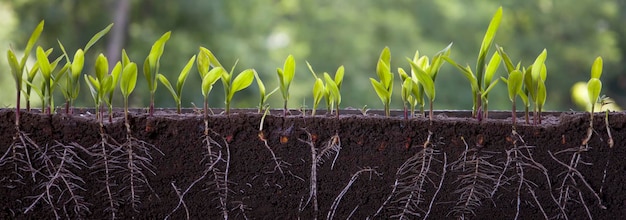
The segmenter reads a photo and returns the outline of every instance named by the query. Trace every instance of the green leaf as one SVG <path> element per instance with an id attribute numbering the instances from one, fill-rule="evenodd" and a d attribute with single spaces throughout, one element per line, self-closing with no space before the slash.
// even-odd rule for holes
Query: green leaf
<path id="1" fill-rule="evenodd" d="M 238 76 L 237 75 L 233 81 L 232 86 L 230 89 L 230 92 L 228 98 L 230 101 L 235 93 L 246 88 L 250 86 L 254 79 L 254 72 L 252 69 L 248 69 L 241 72 Z"/>
<path id="2" fill-rule="evenodd" d="M 532 75 L 533 84 L 535 84 L 537 83 L 541 76 L 542 67 L 544 64 L 547 57 L 547 51 L 548 50 L 544 49 L 541 54 L 537 57 L 532 66 L 531 77 Z"/>
<path id="3" fill-rule="evenodd" d="M 151 71 L 150 65 L 151 65 L 149 57 L 146 57 L 146 58 L 143 65 L 143 71 L 146 81 L 147 79 L 147 83 L 149 90 L 149 91 L 153 91 L 153 87 L 157 87 L 154 85 L 153 84 L 152 77 L 153 73 Z M 154 74 L 156 74 L 155 72 Z"/>
<path id="4" fill-rule="evenodd" d="M 84 50 L 87 51 L 102 37 L 109 32 L 112 26 L 113 26 L 113 22 L 112 24 L 110 24 L 105 28 L 99 32 L 94 35 L 88 42 L 86 45 Z"/>
<path id="5" fill-rule="evenodd" d="M 259 93 L 261 97 L 261 99 L 264 99 L 265 97 L 266 89 L 263 82 L 262 81 L 258 75 L 258 74 L 254 69 L 254 76 L 256 80 L 257 84 L 259 88 Z"/>
<path id="6" fill-rule="evenodd" d="M 382 83 L 381 83 L 375 80 L 377 79 L 371 78 L 370 79 L 371 83 L 380 99 L 383 103 L 384 104 L 386 104 L 389 99 L 389 95 L 387 90 Z"/>
<path id="7" fill-rule="evenodd" d="M 171 31 L 169 31 L 164 34 L 153 44 L 149 54 L 148 56 L 151 69 L 155 69 L 156 66 L 159 62 L 159 60 L 163 53 L 165 44 L 169 39 L 171 34 Z"/>
<path id="8" fill-rule="evenodd" d="M 598 56 L 592 65 L 591 74 L 591 78 L 595 78 L 598 79 L 601 77 L 603 65 L 603 61 L 602 57 Z"/>
<path id="9" fill-rule="evenodd" d="M 413 83 L 411 79 L 409 78 L 405 78 L 402 85 L 402 90 L 401 95 L 402 99 L 404 102 L 408 102 L 409 98 L 410 96 L 411 98 L 413 88 L 412 87 Z"/>
<path id="10" fill-rule="evenodd" d="M 511 73 L 516 69 L 507 53 L 506 52 L 505 53 L 503 48 L 497 45 L 496 44 L 497 53 L 501 56 L 503 63 L 504 63 L 507 70 L 507 73 Z"/>
<path id="11" fill-rule="evenodd" d="M 223 67 L 221 63 L 218 60 L 214 54 L 209 50 L 205 48 L 205 52 L 207 56 L 209 59 L 210 64 L 213 68 L 218 67 Z M 234 66 L 233 67 L 234 69 Z"/>
<path id="12" fill-rule="evenodd" d="M 125 50 L 126 49 L 122 49 L 122 65 L 124 68 L 131 63 L 130 59 L 127 54 Z"/>
<path id="13" fill-rule="evenodd" d="M 295 70 L 296 66 L 294 58 L 292 55 L 289 55 L 286 59 L 284 65 L 283 71 L 284 71 L 282 75 L 284 75 L 283 78 L 283 83 L 288 90 L 289 86 L 295 75 Z"/>
<path id="14" fill-rule="evenodd" d="M 495 80 L 489 84 L 489 85 L 481 95 L 481 98 L 485 98 L 487 97 L 489 93 L 499 81 L 499 79 L 497 79 Z"/>
<path id="15" fill-rule="evenodd" d="M 328 89 L 330 93 L 330 95 L 337 105 L 340 104 L 341 100 L 341 97 L 340 92 L 338 86 L 328 73 L 324 73 L 324 77 L 326 84 L 326 89 Z"/>
<path id="16" fill-rule="evenodd" d="M 484 83 L 486 84 L 490 84 L 493 78 L 493 77 L 497 70 L 501 62 L 501 58 L 499 54 L 500 53 L 494 53 L 492 56 L 492 57 L 487 65 L 487 67 L 485 71 L 484 79 Z"/>
<path id="17" fill-rule="evenodd" d="M 175 100 L 177 103 L 179 99 L 179 97 L 169 81 L 163 74 L 157 74 L 157 78 L 168 90 L 172 96 Z"/>
<path id="18" fill-rule="evenodd" d="M 316 78 L 315 81 L 313 88 L 314 106 L 313 108 L 316 109 L 319 103 L 320 102 L 324 95 L 324 91 L 325 89 L 324 84 L 321 78 Z"/>
<path id="19" fill-rule="evenodd" d="M 592 78 L 588 81 L 587 86 L 589 101 L 592 106 L 598 99 L 602 88 L 602 84 L 600 80 L 597 78 Z"/>
<path id="20" fill-rule="evenodd" d="M 518 70 L 513 70 L 509 75 L 508 81 L 507 82 L 507 86 L 509 95 L 509 99 L 514 102 L 515 97 L 520 93 L 522 88 L 523 76 L 522 72 Z"/>
<path id="21" fill-rule="evenodd" d="M 39 64 L 40 69 L 45 79 L 50 79 L 51 69 L 50 63 L 47 56 L 42 48 L 38 46 L 36 51 L 37 61 Z"/>
<path id="22" fill-rule="evenodd" d="M 95 67 L 96 78 L 101 81 L 105 78 L 104 77 L 108 74 L 109 69 L 108 65 L 108 61 L 106 57 L 101 53 L 100 53 L 96 60 Z"/>
<path id="23" fill-rule="evenodd" d="M 205 98 L 207 98 L 209 93 L 212 89 L 212 87 L 217 81 L 221 76 L 225 70 L 221 67 L 217 67 L 212 69 L 211 69 L 202 80 L 202 93 Z"/>
<path id="24" fill-rule="evenodd" d="M 315 79 L 319 78 L 308 61 L 305 61 L 310 72 L 311 72 Z"/>
<path id="25" fill-rule="evenodd" d="M 134 89 L 136 84 L 137 78 L 137 67 L 136 63 L 132 62 L 131 61 L 128 65 L 124 66 L 122 73 L 122 76 L 120 82 L 120 88 L 125 99 L 127 99 Z"/>
<path id="26" fill-rule="evenodd" d="M 17 60 L 17 58 L 13 50 L 9 49 L 8 51 L 7 49 L 7 57 L 9 65 L 10 66 L 12 75 L 16 81 L 18 92 L 21 88 L 22 80 L 22 72 L 20 71 L 19 64 Z"/>
<path id="27" fill-rule="evenodd" d="M 382 71 L 384 70 L 388 70 L 385 72 L 390 72 L 390 62 L 391 58 L 390 49 L 387 47 L 385 47 L 381 52 L 380 57 L 379 55 L 379 60 L 377 64 L 376 71 L 378 75 L 379 79 L 383 80 L 381 79 L 385 78 L 380 74 L 386 73 Z M 384 79 L 383 82 L 385 82 Z"/>
<path id="28" fill-rule="evenodd" d="M 429 68 L 428 72 L 434 82 L 436 78 L 440 69 L 444 62 L 443 57 L 447 57 L 450 55 L 451 51 L 451 47 L 454 43 L 450 43 L 447 47 L 437 53 L 433 58 L 432 63 Z"/>
<path id="29" fill-rule="evenodd" d="M 114 91 L 115 85 L 116 87 L 120 79 L 120 76 L 123 70 L 122 65 L 120 61 L 118 61 L 111 72 L 111 74 L 113 82 L 113 88 L 110 90 L 111 92 Z"/>
<path id="30" fill-rule="evenodd" d="M 179 75 L 177 80 L 176 89 L 176 94 L 180 97 L 182 93 L 182 89 L 188 76 L 190 71 L 193 66 L 196 56 L 194 55 L 188 62 Z"/>
<path id="31" fill-rule="evenodd" d="M 539 109 L 540 110 L 542 109 L 545 103 L 547 97 L 547 93 L 545 85 L 546 84 L 542 81 L 541 80 L 538 84 L 537 102 L 536 102 Z"/>
<path id="32" fill-rule="evenodd" d="M 78 79 L 79 75 L 80 75 L 84 66 L 84 52 L 82 49 L 78 49 L 75 54 L 74 57 L 73 61 L 71 64 L 71 68 L 72 78 L 74 79 Z"/>
<path id="33" fill-rule="evenodd" d="M 398 73 L 400 77 L 401 81 L 403 81 L 404 82 L 407 78 L 411 78 L 410 77 L 403 68 L 399 67 L 398 69 Z"/>
<path id="34" fill-rule="evenodd" d="M 20 62 L 20 70 L 23 70 L 24 67 L 32 49 L 39 38 L 44 28 L 44 21 L 42 20 L 37 26 L 33 32 L 32 33 L 27 43 L 27 45 L 24 51 L 24 54 Z"/>
<path id="35" fill-rule="evenodd" d="M 424 90 L 424 91 L 431 101 L 435 101 L 435 90 L 434 83 L 432 79 L 429 74 L 419 67 L 418 65 L 408 58 L 407 59 L 407 60 L 410 64 L 413 71 L 417 73 L 416 75 L 418 79 L 418 82 L 423 86 Z"/>
<path id="36" fill-rule="evenodd" d="M 99 84 L 96 79 L 95 79 L 89 75 L 83 75 L 85 81 L 88 86 L 93 99 L 96 106 L 98 106 L 100 105 L 100 101 L 99 88 Z M 95 87 L 94 83 L 97 83 L 98 88 Z"/>
<path id="37" fill-rule="evenodd" d="M 343 65 L 342 64 L 337 70 L 335 74 L 334 81 L 334 82 L 337 86 L 338 89 L 341 89 L 342 81 L 343 83 L 344 74 L 345 70 Z"/>
<path id="38" fill-rule="evenodd" d="M 467 78 L 471 85 L 472 91 L 477 92 L 479 87 L 478 86 L 477 78 L 476 77 L 469 66 L 467 66 L 465 67 L 458 64 L 453 60 L 450 58 L 446 56 L 444 56 L 443 59 L 454 66 L 458 69 L 459 69 L 462 74 Z"/>
<path id="39" fill-rule="evenodd" d="M 502 16 L 502 7 L 499 7 L 496 12 L 493 16 L 491 21 L 485 34 L 482 42 L 477 61 L 476 72 L 478 81 L 477 85 L 481 86 L 483 74 L 483 70 L 486 57 L 500 24 Z"/>
<path id="40" fill-rule="evenodd" d="M 210 65 L 210 61 L 208 53 L 210 53 L 211 52 L 207 49 L 203 47 L 200 47 L 200 51 L 197 58 L 196 63 L 197 61 L 197 68 L 201 78 L 204 78 L 205 74 L 209 72 Z"/>

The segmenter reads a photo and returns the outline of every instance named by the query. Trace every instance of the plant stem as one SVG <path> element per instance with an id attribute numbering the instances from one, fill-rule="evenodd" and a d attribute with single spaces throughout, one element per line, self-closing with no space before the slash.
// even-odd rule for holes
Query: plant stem
<path id="1" fill-rule="evenodd" d="M 287 101 L 289 100 L 285 99 L 284 102 L 284 116 L 286 117 L 288 109 L 287 108 Z"/>
<path id="2" fill-rule="evenodd" d="M 225 114 L 228 115 L 230 114 L 230 101 L 226 101 L 225 104 Z"/>
<path id="3" fill-rule="evenodd" d="M 515 98 L 512 102 L 512 123 L 514 128 L 515 128 L 516 122 L 516 113 Z"/>
<path id="4" fill-rule="evenodd" d="M 151 117 L 153 116 L 154 106 L 154 93 L 151 93 L 150 103 L 149 110 L 149 116 Z"/>
<path id="5" fill-rule="evenodd" d="M 433 102 L 431 99 L 430 103 L 429 116 L 430 120 L 430 124 L 432 125 L 433 117 Z"/>

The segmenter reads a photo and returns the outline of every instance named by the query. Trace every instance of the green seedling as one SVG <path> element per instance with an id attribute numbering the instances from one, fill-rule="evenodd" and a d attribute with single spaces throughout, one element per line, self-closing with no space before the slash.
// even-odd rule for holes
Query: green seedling
<path id="1" fill-rule="evenodd" d="M 182 93 L 182 89 L 190 71 L 193 66 L 196 58 L 195 54 L 188 62 L 181 72 L 180 73 L 177 80 L 176 86 L 175 90 L 174 88 L 169 81 L 164 75 L 159 73 L 157 76 L 158 80 L 168 89 L 174 99 L 176 103 L 177 109 L 177 113 L 181 115 Z"/>
<path id="2" fill-rule="evenodd" d="M 130 95 L 133 91 L 136 85 L 137 77 L 137 66 L 134 62 L 130 62 L 124 66 L 120 80 L 119 84 L 122 95 L 124 99 L 124 112 L 125 124 L 128 132 L 130 132 L 130 125 L 128 122 L 128 100 Z"/>
<path id="3" fill-rule="evenodd" d="M 603 60 L 601 57 L 597 57 L 594 62 L 591 69 L 591 77 L 587 84 L 587 90 L 589 98 L 589 101 L 591 105 L 590 114 L 590 123 L 593 124 L 593 116 L 595 108 L 595 104 L 599 101 L 600 94 L 602 87 L 602 82 L 599 80 L 602 74 L 603 64 Z"/>
<path id="4" fill-rule="evenodd" d="M 62 89 L 63 94 L 66 100 L 66 114 L 71 113 L 71 107 L 73 106 L 73 102 L 77 99 L 80 88 L 80 81 L 79 79 L 84 66 L 84 54 L 101 38 L 110 31 L 113 24 L 110 24 L 104 29 L 97 33 L 89 40 L 84 49 L 78 49 L 74 55 L 74 59 L 70 61 L 70 57 L 65 48 L 63 44 L 58 40 L 57 41 L 63 53 L 63 57 L 65 57 L 66 63 L 71 64 L 69 69 L 70 73 L 66 75 L 66 80 L 65 85 Z"/>
<path id="5" fill-rule="evenodd" d="M 373 78 L 370 78 L 371 83 L 375 90 L 378 96 L 383 103 L 386 116 L 390 116 L 390 108 L 391 98 L 393 90 L 393 86 L 394 76 L 390 68 L 390 64 L 391 56 L 389 48 L 385 47 L 381 53 L 376 67 L 376 71 L 379 81 Z"/>
<path id="6" fill-rule="evenodd" d="M 473 116 L 478 118 L 480 121 L 484 117 L 488 117 L 487 110 L 488 112 L 487 106 L 488 102 L 487 100 L 489 91 L 495 86 L 498 81 L 498 79 L 493 80 L 494 74 L 500 63 L 500 57 L 498 53 L 494 53 L 486 66 L 486 61 L 487 55 L 492 45 L 492 43 L 500 24 L 502 16 L 502 8 L 500 6 L 492 18 L 482 42 L 479 52 L 476 67 L 476 72 L 473 73 L 469 65 L 461 66 L 447 56 L 443 58 L 451 64 L 459 69 L 462 74 L 470 81 L 471 85 L 474 105 L 473 108 Z"/>
<path id="7" fill-rule="evenodd" d="M 411 75 L 409 76 L 403 68 L 398 68 L 398 74 L 400 75 L 402 83 L 402 96 L 404 108 L 405 115 L 405 119 L 408 119 L 409 116 L 413 118 L 415 111 L 415 107 L 420 104 L 420 112 L 423 116 L 424 112 L 424 105 L 425 103 L 423 97 L 424 90 L 418 82 L 417 73 L 411 69 Z M 418 63 L 420 56 L 417 50 L 412 61 Z M 409 113 L 407 113 L 407 103 L 410 109 Z"/>
<path id="8" fill-rule="evenodd" d="M 327 95 L 326 92 L 327 91 L 324 85 L 323 80 L 316 75 L 311 66 L 308 62 L 306 62 L 309 69 L 313 75 L 315 79 L 315 81 L 313 87 L 313 106 L 311 115 L 312 113 L 313 117 L 316 113 L 316 111 L 320 102 L 325 95 Z"/>
<path id="9" fill-rule="evenodd" d="M 323 72 L 323 80 L 315 73 L 311 65 L 307 61 L 307 65 L 310 71 L 313 75 L 315 79 L 313 90 L 314 102 L 312 113 L 314 116 L 319 103 L 323 97 L 325 97 L 327 109 L 327 112 L 331 114 L 333 113 L 333 105 L 336 109 L 336 115 L 338 118 L 339 112 L 339 105 L 341 101 L 340 87 L 342 83 L 345 70 L 343 66 L 340 66 L 337 70 L 333 79 L 327 72 Z"/>
<path id="10" fill-rule="evenodd" d="M 295 75 L 295 70 L 296 66 L 295 61 L 293 55 L 289 55 L 285 60 L 283 68 L 277 68 L 277 74 L 279 83 L 279 87 L 284 101 L 284 116 L 286 116 L 288 111 L 287 106 L 289 98 L 289 89 L 292 81 Z"/>
<path id="11" fill-rule="evenodd" d="M 432 123 L 433 117 L 433 105 L 435 98 L 435 87 L 434 83 L 440 69 L 443 64 L 443 57 L 449 56 L 452 44 L 449 44 L 448 46 L 436 54 L 433 58 L 430 64 L 427 56 L 423 56 L 419 58 L 417 63 L 408 58 L 407 60 L 411 66 L 412 72 L 414 72 L 418 82 L 426 95 L 428 96 L 430 105 L 429 110 L 429 118 Z M 418 55 L 417 51 L 415 55 Z"/>
<path id="12" fill-rule="evenodd" d="M 497 51 L 500 55 L 509 75 L 508 74 L 508 78 L 502 77 L 501 76 L 501 80 L 507 84 L 508 96 L 512 104 L 512 121 L 513 127 L 515 127 L 516 121 L 516 97 L 521 96 L 525 104 L 529 103 L 526 95 L 522 92 L 524 76 L 524 71 L 521 71 L 520 68 L 521 63 L 518 63 L 517 66 L 514 66 L 509 56 L 505 53 L 503 48 L 496 45 Z"/>
<path id="13" fill-rule="evenodd" d="M 52 50 L 44 51 L 42 47 L 37 47 L 36 52 L 37 62 L 39 66 L 39 71 L 41 72 L 43 79 L 40 92 L 41 90 L 42 104 L 43 102 L 42 108 L 47 114 L 51 114 L 53 105 L 54 107 L 53 98 L 53 92 L 61 78 L 62 78 L 69 68 L 69 64 L 67 64 L 59 70 L 55 70 L 58 64 L 62 57 L 59 57 L 51 63 L 48 59 L 48 55 L 52 52 Z"/>
<path id="14" fill-rule="evenodd" d="M 344 66 L 340 66 L 337 70 L 333 79 L 328 73 L 324 72 L 324 79 L 326 83 L 325 87 L 327 91 L 328 95 L 326 97 L 327 110 L 332 114 L 332 110 L 334 105 L 336 112 L 336 117 L 339 117 L 339 106 L 341 102 L 341 96 L 340 92 L 344 74 L 345 70 Z"/>
<path id="15" fill-rule="evenodd" d="M 159 73 L 160 59 L 163 53 L 165 44 L 170 38 L 171 32 L 168 31 L 164 34 L 153 44 L 149 54 L 146 58 L 144 62 L 143 68 L 143 72 L 148 84 L 148 86 L 150 93 L 150 98 L 149 115 L 152 116 L 154 109 L 154 97 L 157 87 L 157 77 L 156 77 Z"/>
<path id="16" fill-rule="evenodd" d="M 237 65 L 238 59 L 229 72 L 224 71 L 221 80 L 224 88 L 225 100 L 225 113 L 228 115 L 230 112 L 230 108 L 233 97 L 235 93 L 244 89 L 250 86 L 254 79 L 255 71 L 252 69 L 247 69 L 238 74 L 233 81 L 234 70 Z M 204 55 L 203 58 L 203 62 L 206 63 L 208 57 L 209 66 L 215 67 L 219 67 L 224 68 L 222 64 L 218 60 L 214 54 L 209 50 L 201 46 L 201 50 Z"/>
<path id="17" fill-rule="evenodd" d="M 204 74 L 202 74 L 202 94 L 204 98 L 204 112 L 205 118 L 208 118 L 208 96 L 213 87 L 213 86 L 217 81 L 223 75 L 225 71 L 222 67 L 216 67 Z"/>
<path id="18" fill-rule="evenodd" d="M 545 103 L 547 95 L 545 84 L 547 73 L 545 62 L 547 55 L 547 50 L 545 49 L 538 56 L 534 62 L 531 67 L 529 67 L 524 75 L 524 85 L 527 89 L 528 95 L 534 102 L 534 115 L 533 122 L 534 124 L 541 123 L 541 114 L 543 106 Z"/>
<path id="19" fill-rule="evenodd" d="M 266 88 L 264 84 L 255 70 L 254 72 L 254 76 L 256 80 L 259 90 L 260 98 L 258 108 L 258 113 L 265 112 L 269 107 L 269 105 L 265 103 L 269 97 L 279 89 L 279 87 L 276 88 L 269 93 L 266 94 Z"/>
<path id="20" fill-rule="evenodd" d="M 41 21 L 34 30 L 31 35 L 28 41 L 22 57 L 19 62 L 16 55 L 11 47 L 7 52 L 7 57 L 11 72 L 15 80 L 16 84 L 16 121 L 15 119 L 16 126 L 19 126 L 20 111 L 21 97 L 23 82 L 23 75 L 25 71 L 26 62 L 35 44 L 39 38 L 43 30 L 44 26 L 44 21 Z M 31 86 L 28 84 L 26 84 L 26 107 L 27 111 L 30 111 L 30 100 L 29 93 Z M 32 83 L 34 76 L 37 71 L 37 68 L 33 67 L 34 71 L 26 71 L 28 74 L 27 79 Z M 29 72 L 33 72 L 33 78 L 30 77 L 31 73 Z"/>
<path id="21" fill-rule="evenodd" d="M 98 112 L 96 115 L 99 120 L 102 121 L 102 103 L 105 102 L 111 111 L 112 108 L 111 101 L 112 96 L 111 95 L 115 89 L 121 70 L 121 66 L 120 62 L 117 63 L 112 73 L 113 74 L 108 74 L 108 61 L 106 57 L 101 53 L 96 60 L 95 69 L 95 73 L 96 77 L 89 75 L 84 75 L 84 78 L 90 90 L 90 92 L 94 101 L 96 111 Z M 109 115 L 110 122 L 112 120 L 112 110 Z"/>

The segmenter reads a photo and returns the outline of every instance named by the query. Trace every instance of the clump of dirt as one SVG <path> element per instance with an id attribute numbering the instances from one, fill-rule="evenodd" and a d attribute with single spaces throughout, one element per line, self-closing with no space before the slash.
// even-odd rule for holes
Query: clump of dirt
<path id="1" fill-rule="evenodd" d="M 14 110 L 2 109 L 0 115 L 0 160 L 0 219 L 26 219 L 49 218 L 52 209 L 65 218 L 111 218 L 114 212 L 116 218 L 159 219 L 217 219 L 226 216 L 235 219 L 304 219 L 333 217 L 338 219 L 393 218 L 404 216 L 412 219 L 428 217 L 435 219 L 462 217 L 481 219 L 539 219 L 555 217 L 613 219 L 626 215 L 626 195 L 621 185 L 626 182 L 625 139 L 626 113 L 610 113 L 609 126 L 615 146 L 608 148 L 608 137 L 603 115 L 596 116 L 591 140 L 582 148 L 589 124 L 589 113 L 554 113 L 545 115 L 542 125 L 527 125 L 520 121 L 514 132 L 509 118 L 493 113 L 490 119 L 479 122 L 463 113 L 447 112 L 438 114 L 432 124 L 425 118 L 404 119 L 400 111 L 393 118 L 374 115 L 344 114 L 337 119 L 333 116 L 267 115 L 264 119 L 262 137 L 259 130 L 263 115 L 244 111 L 236 111 L 230 115 L 214 115 L 209 117 L 208 126 L 211 132 L 207 136 L 202 115 L 191 112 L 180 115 L 158 110 L 153 118 L 138 111 L 130 115 L 132 136 L 155 148 L 141 148 L 152 157 L 149 164 L 153 172 L 144 172 L 147 187 L 138 195 L 140 203 L 132 204 L 123 190 L 113 193 L 115 205 L 103 196 L 102 172 L 96 172 L 94 164 L 98 160 L 93 152 L 80 150 L 92 146 L 102 140 L 99 123 L 85 110 L 76 110 L 74 115 L 57 114 L 51 115 L 21 112 L 21 129 L 41 150 L 22 152 L 15 158 L 48 156 L 50 162 L 32 164 L 36 171 L 16 168 L 10 159 L 15 135 Z M 50 190 L 50 200 L 37 200 L 36 196 L 47 187 L 60 187 L 64 181 L 46 182 L 64 160 L 61 151 L 51 146 L 76 146 L 74 158 L 85 161 L 63 170 L 81 178 L 65 181 L 76 184 L 75 195 Z M 104 132 L 111 138 L 109 144 L 122 143 L 127 134 L 122 115 L 118 112 L 113 123 L 104 123 Z M 108 183 L 121 189 L 130 187 L 127 178 L 122 175 L 113 175 Z M 69 202 L 78 197 L 84 210 Z"/>

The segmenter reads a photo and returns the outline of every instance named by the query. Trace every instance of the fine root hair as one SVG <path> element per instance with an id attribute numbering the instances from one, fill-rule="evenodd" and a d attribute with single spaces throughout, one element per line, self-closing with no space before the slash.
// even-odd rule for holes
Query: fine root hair
<path id="1" fill-rule="evenodd" d="M 347 184 L 337 196 L 333 202 L 329 211 L 327 214 L 327 219 L 329 220 L 333 219 L 337 209 L 344 195 L 345 195 L 352 185 L 358 178 L 358 177 L 364 173 L 369 173 L 370 175 L 370 180 L 372 176 L 372 174 L 378 175 L 376 176 L 380 176 L 383 174 L 378 172 L 373 168 L 366 167 L 359 170 L 351 176 L 351 177 Z M 351 213 L 355 212 L 356 208 L 355 208 Z"/>

